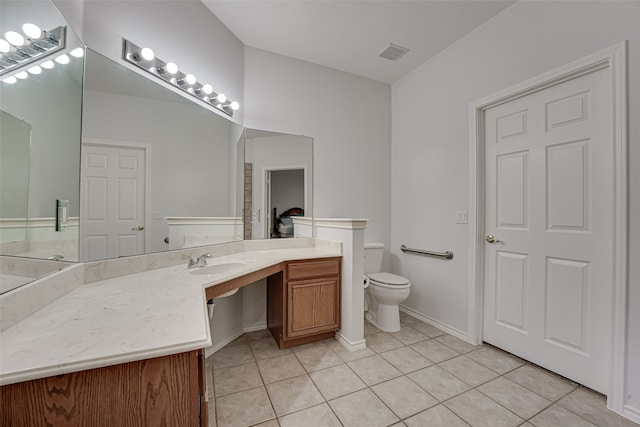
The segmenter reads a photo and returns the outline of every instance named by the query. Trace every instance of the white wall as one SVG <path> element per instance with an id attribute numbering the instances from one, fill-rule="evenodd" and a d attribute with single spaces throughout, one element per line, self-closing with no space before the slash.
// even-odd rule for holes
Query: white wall
<path id="1" fill-rule="evenodd" d="M 410 278 L 413 283 L 412 293 L 406 304 L 417 312 L 462 332 L 467 333 L 467 293 L 469 277 L 468 226 L 455 224 L 455 210 L 469 210 L 469 154 L 468 103 L 624 40 L 629 40 L 630 194 L 630 226 L 629 327 L 627 404 L 636 410 L 640 409 L 640 328 L 640 281 L 640 225 L 640 124 L 637 119 L 640 112 L 640 2 L 608 2 L 518 2 L 451 46 L 393 85 L 392 208 L 391 232 L 392 236 L 393 270 Z M 449 262 L 401 254 L 397 247 L 402 244 L 434 250 L 452 249 L 456 257 Z"/>
<path id="2" fill-rule="evenodd" d="M 369 218 L 365 237 L 367 241 L 389 242 L 390 200 L 390 143 L 391 131 L 390 86 L 350 74 L 253 48 L 245 47 L 245 123 L 246 127 L 310 136 L 314 139 L 314 217 Z"/>

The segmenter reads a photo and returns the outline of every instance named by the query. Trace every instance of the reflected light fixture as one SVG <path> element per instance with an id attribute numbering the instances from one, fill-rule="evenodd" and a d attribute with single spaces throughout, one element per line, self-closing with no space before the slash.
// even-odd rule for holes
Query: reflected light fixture
<path id="1" fill-rule="evenodd" d="M 42 35 L 42 30 L 37 25 L 30 23 L 27 23 L 23 24 L 22 29 L 23 33 L 32 39 L 37 39 L 41 37 Z"/>
<path id="2" fill-rule="evenodd" d="M 26 23 L 21 27 L 22 33 L 12 30 L 4 33 L 4 38 L 0 38 L 0 77 L 13 72 L 30 64 L 32 69 L 35 62 L 40 62 L 47 56 L 65 49 L 65 41 L 66 27 L 60 26 L 49 31 L 44 31 L 39 27 L 32 23 Z M 3 83 L 8 78 L 3 78 Z"/>
<path id="3" fill-rule="evenodd" d="M 5 33 L 5 39 L 12 45 L 16 47 L 20 47 L 24 45 L 25 41 L 24 37 L 19 33 L 14 31 L 9 31 Z"/>
<path id="4" fill-rule="evenodd" d="M 84 56 L 84 48 L 80 47 L 73 49 L 69 54 L 77 58 L 80 58 Z"/>
<path id="5" fill-rule="evenodd" d="M 67 54 L 63 54 L 55 58 L 55 61 L 59 63 L 60 64 L 68 64 L 70 61 L 70 59 L 68 55 Z"/>
<path id="6" fill-rule="evenodd" d="M 201 101 L 221 111 L 230 116 L 241 107 L 237 101 L 229 101 L 224 93 L 216 93 L 211 84 L 202 84 L 198 82 L 196 77 L 192 74 L 180 71 L 174 62 L 165 62 L 156 57 L 152 49 L 145 47 L 140 47 L 125 39 L 123 41 L 123 59 L 143 70 L 153 75 L 183 92 L 195 97 Z"/>
<path id="7" fill-rule="evenodd" d="M 32 67 L 27 70 L 28 72 L 35 75 L 43 73 L 42 72 L 42 68 L 39 66 L 37 65 Z"/>
<path id="8" fill-rule="evenodd" d="M 11 44 L 5 40 L 4 39 L 0 39 L 0 53 L 9 53 L 11 50 Z"/>

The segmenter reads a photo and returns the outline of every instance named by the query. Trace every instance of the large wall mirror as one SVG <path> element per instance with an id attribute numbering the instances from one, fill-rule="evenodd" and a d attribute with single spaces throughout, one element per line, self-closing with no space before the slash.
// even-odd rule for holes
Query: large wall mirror
<path id="1" fill-rule="evenodd" d="M 63 47 L 47 55 L 43 54 L 27 64 L 7 68 L 16 49 L 15 45 L 0 57 L 1 70 L 0 85 L 0 292 L 7 291 L 78 260 L 79 182 L 83 63 L 81 43 L 52 3 L 38 2 L 36 8 L 32 2 L 2 0 L 0 4 L 0 33 L 4 35 L 8 30 L 21 33 L 24 23 L 33 23 L 46 32 L 62 28 L 65 34 Z M 26 38 L 22 47 L 26 49 L 42 42 L 37 38 Z M 73 50 L 79 57 L 70 54 Z"/>
<path id="2" fill-rule="evenodd" d="M 81 185 L 80 253 L 82 261 L 103 259 L 242 240 L 241 185 L 244 156 L 243 128 L 212 111 L 87 48 L 83 113 Z"/>
<path id="3" fill-rule="evenodd" d="M 301 216 L 312 217 L 313 192 L 313 139 L 309 137 L 254 129 L 246 129 L 245 156 L 244 233 L 245 239 L 267 239 L 296 237 L 293 218 Z"/>
<path id="4" fill-rule="evenodd" d="M 0 5 L 0 33 L 19 29 L 28 21 L 48 30 L 63 26 L 66 30 L 66 45 L 56 56 L 67 53 L 68 61 L 55 62 L 52 69 L 40 67 L 40 74 L 27 72 L 29 78 L 0 83 L 0 185 L 0 294 L 75 262 L 98 260 L 250 239 L 293 237 L 291 217 L 312 215 L 313 143 L 312 138 L 260 130 L 246 130 L 222 115 L 123 65 L 84 47 L 52 3 L 39 2 L 36 9 L 31 2 L 1 0 Z M 50 59 L 44 58 L 29 65 L 26 70 Z"/>

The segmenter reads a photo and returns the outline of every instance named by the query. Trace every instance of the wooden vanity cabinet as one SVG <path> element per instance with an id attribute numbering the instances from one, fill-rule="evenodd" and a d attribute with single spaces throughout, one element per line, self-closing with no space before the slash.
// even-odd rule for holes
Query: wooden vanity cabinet
<path id="1" fill-rule="evenodd" d="M 267 281 L 267 321 L 269 330 L 281 348 L 286 348 L 335 336 L 335 332 L 340 328 L 341 298 L 341 257 L 335 257 L 285 262 L 282 272 L 269 277 Z"/>
<path id="2" fill-rule="evenodd" d="M 1 413 L 0 418 L 2 426 L 93 426 L 208 426 L 206 381 L 203 350 L 197 350 L 172 355 L 66 374 L 3 386 L 0 390 Z"/>

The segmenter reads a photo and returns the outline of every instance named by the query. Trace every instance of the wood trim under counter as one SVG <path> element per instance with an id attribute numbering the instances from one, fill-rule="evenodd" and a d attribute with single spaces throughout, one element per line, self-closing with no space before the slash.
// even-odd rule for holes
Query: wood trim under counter
<path id="1" fill-rule="evenodd" d="M 207 396 L 204 392 L 203 351 L 198 350 L 178 354 L 66 374 L 3 386 L 0 394 L 2 426 L 12 427 L 55 426 L 160 426 L 164 425 L 189 426 L 207 426 Z"/>

